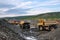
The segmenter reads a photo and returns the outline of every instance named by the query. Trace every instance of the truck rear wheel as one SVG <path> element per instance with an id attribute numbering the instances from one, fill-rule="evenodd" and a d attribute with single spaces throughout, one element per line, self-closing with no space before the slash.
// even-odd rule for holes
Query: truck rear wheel
<path id="1" fill-rule="evenodd" d="M 49 26 L 50 31 L 52 31 L 56 29 L 57 27 L 57 25 L 53 25 L 55 24 Z"/>
<path id="2" fill-rule="evenodd" d="M 55 30 L 52 26 L 50 30 L 53 31 Z"/>

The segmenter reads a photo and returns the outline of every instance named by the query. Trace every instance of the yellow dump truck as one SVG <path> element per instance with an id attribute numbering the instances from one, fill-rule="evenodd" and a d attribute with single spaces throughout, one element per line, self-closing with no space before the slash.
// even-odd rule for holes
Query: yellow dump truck
<path id="1" fill-rule="evenodd" d="M 37 23 L 37 28 L 40 30 L 53 30 L 57 28 L 58 22 L 54 20 L 50 20 L 40 19 L 36 21 L 39 21 L 35 23 L 34 22 L 35 26 Z M 20 26 L 20 28 L 25 29 L 30 29 L 31 27 L 31 23 L 33 22 L 25 22 L 28 20 L 20 20 L 19 22 L 15 21 L 11 21 L 9 22 L 16 25 L 17 24 L 21 25 Z M 33 27 L 34 27 L 34 26 L 33 25 Z"/>
<path id="2" fill-rule="evenodd" d="M 39 22 L 38 23 L 37 26 L 38 24 L 38 29 L 41 30 L 53 30 L 57 28 L 57 26 L 58 22 L 56 21 L 49 20 L 41 19 L 37 21 Z"/>
<path id="3" fill-rule="evenodd" d="M 20 28 L 25 29 L 30 29 L 30 23 L 28 22 L 26 22 L 23 20 L 18 21 L 20 22 L 13 20 L 9 21 L 8 22 L 14 25 L 18 25 L 19 23 Z"/>

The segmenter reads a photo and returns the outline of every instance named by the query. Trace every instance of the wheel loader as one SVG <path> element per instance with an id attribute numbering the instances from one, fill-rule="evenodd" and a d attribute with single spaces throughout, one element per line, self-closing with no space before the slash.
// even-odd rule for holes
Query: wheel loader
<path id="1" fill-rule="evenodd" d="M 57 21 L 47 20 L 43 19 L 39 19 L 38 22 L 37 26 L 38 24 L 38 29 L 42 31 L 46 31 L 44 30 L 48 31 L 51 31 L 57 28 L 58 22 Z"/>

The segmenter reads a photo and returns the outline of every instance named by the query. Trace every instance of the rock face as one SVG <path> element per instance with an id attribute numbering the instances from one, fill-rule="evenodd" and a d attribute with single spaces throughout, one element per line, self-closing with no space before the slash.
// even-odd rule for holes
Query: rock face
<path id="1" fill-rule="evenodd" d="M 4 20 L 2 19 L 0 19 L 0 40 L 25 40 L 25 39 L 21 37 L 18 33 L 14 32 L 17 31 L 16 28 L 15 27 Z M 15 30 L 16 31 L 13 30 L 11 29 L 15 29 Z"/>

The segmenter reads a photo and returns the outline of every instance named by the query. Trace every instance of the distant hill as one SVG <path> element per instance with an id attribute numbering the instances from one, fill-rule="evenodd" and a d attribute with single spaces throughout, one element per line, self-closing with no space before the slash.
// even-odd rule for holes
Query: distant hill
<path id="1" fill-rule="evenodd" d="M 38 15 L 37 14 L 37 18 L 47 18 L 45 19 L 50 18 L 60 18 L 60 12 L 48 12 L 50 13 L 46 13 Z"/>
<path id="2" fill-rule="evenodd" d="M 33 16 L 24 16 L 12 17 L 8 17 L 4 19 L 19 19 L 17 20 L 24 19 L 37 19 L 42 18 L 47 19 L 51 18 L 49 19 L 60 18 L 60 12 L 48 12 L 50 13 L 45 13 Z"/>

